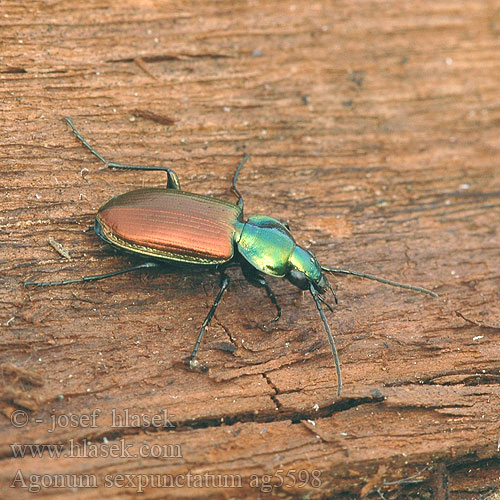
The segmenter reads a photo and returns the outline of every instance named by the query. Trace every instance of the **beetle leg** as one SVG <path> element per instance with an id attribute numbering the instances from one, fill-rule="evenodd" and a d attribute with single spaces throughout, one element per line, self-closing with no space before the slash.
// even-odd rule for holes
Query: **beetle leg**
<path id="1" fill-rule="evenodd" d="M 334 312 L 334 310 L 332 306 L 328 303 L 325 300 L 319 293 L 317 296 L 317 297 L 320 301 L 322 303 L 328 308 L 330 312 Z"/>
<path id="2" fill-rule="evenodd" d="M 143 166 L 131 165 L 108 161 L 89 144 L 78 131 L 69 117 L 65 117 L 65 119 L 71 127 L 74 134 L 86 148 L 100 160 L 109 168 L 114 169 L 139 170 L 160 171 L 164 171 L 168 174 L 167 188 L 176 189 L 180 190 L 180 182 L 176 172 L 166 167 L 150 166 Z"/>
<path id="3" fill-rule="evenodd" d="M 271 323 L 279 320 L 281 316 L 281 308 L 278 303 L 277 299 L 274 293 L 268 283 L 265 277 L 258 273 L 253 267 L 249 265 L 245 262 L 241 262 L 241 267 L 243 274 L 248 281 L 254 286 L 260 288 L 265 288 L 267 295 L 275 307 L 277 312 Z"/>
<path id="4" fill-rule="evenodd" d="M 232 183 L 231 190 L 238 198 L 237 204 L 242 210 L 243 212 L 244 203 L 243 198 L 236 186 L 238 176 L 241 169 L 245 162 L 249 159 L 250 155 L 249 154 L 245 154 L 245 155 L 238 166 L 234 174 Z"/>
<path id="5" fill-rule="evenodd" d="M 266 291 L 267 295 L 276 309 L 276 315 L 271 321 L 271 323 L 275 322 L 279 320 L 281 316 L 281 308 L 274 293 L 267 282 L 267 280 L 262 276 L 258 276 L 258 280 L 259 284 L 258 286 L 264 287 Z"/>
<path id="6" fill-rule="evenodd" d="M 24 286 L 33 285 L 40 287 L 45 286 L 53 286 L 62 285 L 99 280 L 134 271 L 139 269 L 157 267 L 160 265 L 153 262 L 147 262 L 132 267 L 108 273 L 98 275 L 86 276 L 79 278 L 61 281 L 43 282 L 25 281 Z"/>
<path id="7" fill-rule="evenodd" d="M 197 353 L 199 348 L 206 328 L 209 324 L 211 320 L 214 315 L 219 304 L 226 289 L 228 288 L 230 280 L 228 276 L 222 271 L 221 274 L 221 278 L 220 289 L 216 298 L 213 304 L 202 325 L 196 342 L 191 355 L 186 358 L 189 361 L 193 361 Z"/>

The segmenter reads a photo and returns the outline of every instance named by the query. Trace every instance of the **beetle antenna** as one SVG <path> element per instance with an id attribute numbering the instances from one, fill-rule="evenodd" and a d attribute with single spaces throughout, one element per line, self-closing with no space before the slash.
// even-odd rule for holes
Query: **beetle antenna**
<path id="1" fill-rule="evenodd" d="M 341 392 L 342 384 L 340 364 L 337 351 L 334 340 L 332 335 L 321 305 L 321 301 L 320 296 L 311 282 L 309 289 L 312 296 L 316 304 L 318 310 L 326 331 L 331 348 L 332 352 L 335 362 L 337 377 L 338 385 L 337 396 L 340 396 Z"/>
<path id="2" fill-rule="evenodd" d="M 324 267 L 322 265 L 322 270 L 334 274 L 346 274 L 377 281 L 384 284 L 426 294 L 436 298 L 439 298 L 438 294 L 429 290 L 424 288 L 400 283 L 369 274 L 356 271 L 336 268 Z"/>

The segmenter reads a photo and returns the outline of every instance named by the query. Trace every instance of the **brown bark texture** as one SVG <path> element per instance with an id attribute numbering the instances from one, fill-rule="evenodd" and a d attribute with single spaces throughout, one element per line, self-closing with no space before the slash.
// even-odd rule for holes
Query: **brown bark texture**
<path id="1" fill-rule="evenodd" d="M 1 172 L 0 295 L 1 366 L 0 463 L 1 499 L 41 497 L 60 499 L 145 498 L 416 498 L 455 499 L 499 498 L 500 332 L 499 270 L 500 258 L 500 2 L 494 0 L 267 2 L 125 0 L 121 1 L 4 1 L 0 13 Z M 176 170 L 184 190 L 234 201 L 229 189 L 233 172 L 246 151 L 252 155 L 238 179 L 247 214 L 266 214 L 288 223 L 297 242 L 312 250 L 324 265 L 355 269 L 434 290 L 438 299 L 347 276 L 330 278 L 340 301 L 327 316 L 338 346 L 345 386 L 337 399 L 335 370 L 326 334 L 312 299 L 283 279 L 268 279 L 284 311 L 280 321 L 269 324 L 275 312 L 263 289 L 252 287 L 237 268 L 230 270 L 231 283 L 206 334 L 199 355 L 199 370 L 191 370 L 185 362 L 220 284 L 217 274 L 184 272 L 174 267 L 126 274 L 98 282 L 41 288 L 23 286 L 23 280 L 59 280 L 104 273 L 139 263 L 140 259 L 116 253 L 90 230 L 98 207 L 115 195 L 138 187 L 166 185 L 165 173 L 111 171 L 81 145 L 62 118 L 70 116 L 84 137 L 108 160 L 139 165 L 163 165 Z"/>

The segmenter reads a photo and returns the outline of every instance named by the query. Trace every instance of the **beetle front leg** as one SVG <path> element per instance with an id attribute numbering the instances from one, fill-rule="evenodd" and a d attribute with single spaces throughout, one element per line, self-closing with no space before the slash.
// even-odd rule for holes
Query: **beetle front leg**
<path id="1" fill-rule="evenodd" d="M 264 276 L 260 274 L 250 265 L 243 261 L 241 265 L 242 272 L 245 277 L 252 285 L 256 287 L 265 289 L 268 297 L 272 303 L 275 307 L 277 312 L 271 323 L 279 320 L 281 316 L 281 308 L 278 303 L 277 299 L 275 295 Z"/>
<path id="2" fill-rule="evenodd" d="M 220 290 L 214 302 L 201 327 L 199 335 L 192 352 L 191 355 L 186 358 L 190 363 L 191 367 L 195 366 L 194 365 L 194 359 L 197 353 L 201 343 L 205 331 L 215 313 L 224 293 L 229 286 L 230 280 L 228 276 L 222 271 L 221 276 Z"/>

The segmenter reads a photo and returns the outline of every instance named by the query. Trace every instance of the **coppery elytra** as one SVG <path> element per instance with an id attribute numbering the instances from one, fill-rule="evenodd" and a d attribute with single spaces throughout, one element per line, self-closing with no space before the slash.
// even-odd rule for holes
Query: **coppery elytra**
<path id="1" fill-rule="evenodd" d="M 193 365 L 206 328 L 210 322 L 229 284 L 229 278 L 225 271 L 229 265 L 236 264 L 240 266 L 246 279 L 255 286 L 264 288 L 277 313 L 273 321 L 278 321 L 282 310 L 264 275 L 285 278 L 300 289 L 309 291 L 315 303 L 326 332 L 336 366 L 338 393 L 340 397 L 342 384 L 340 365 L 334 340 L 324 313 L 322 304 L 333 310 L 324 297 L 330 290 L 336 303 L 338 300 L 324 273 L 352 275 L 437 297 L 436 293 L 424 288 L 404 284 L 360 272 L 320 265 L 313 253 L 297 245 L 287 225 L 267 216 L 256 215 L 243 219 L 243 198 L 236 186 L 239 172 L 250 155 L 245 155 L 234 173 L 231 189 L 237 198 L 236 204 L 205 196 L 182 191 L 177 174 L 167 167 L 130 165 L 108 161 L 89 145 L 77 130 L 70 118 L 65 118 L 76 136 L 84 146 L 108 167 L 115 169 L 163 171 L 168 175 L 167 188 L 150 188 L 134 190 L 112 198 L 100 208 L 96 216 L 95 231 L 105 242 L 120 250 L 147 258 L 146 262 L 124 269 L 103 274 L 62 281 L 42 282 L 26 281 L 25 285 L 49 286 L 99 280 L 136 270 L 157 267 L 163 262 L 178 263 L 215 268 L 220 274 L 220 289 L 203 323 L 191 354 L 187 359 Z"/>

